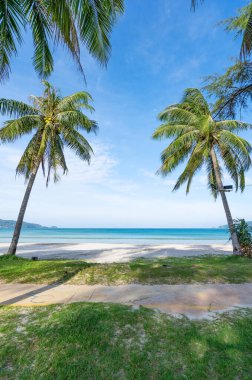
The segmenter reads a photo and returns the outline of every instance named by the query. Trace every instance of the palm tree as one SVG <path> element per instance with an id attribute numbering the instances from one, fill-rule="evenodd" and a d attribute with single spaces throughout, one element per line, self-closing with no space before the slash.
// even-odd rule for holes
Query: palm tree
<path id="1" fill-rule="evenodd" d="M 28 183 L 18 216 L 11 244 L 7 253 L 13 255 L 15 254 L 25 213 L 33 185 L 38 171 L 41 166 L 46 179 L 47 186 L 52 172 L 54 181 L 57 182 L 59 178 L 58 171 L 59 168 L 63 170 L 63 175 L 68 171 L 63 150 L 65 146 L 72 150 L 81 159 L 89 162 L 92 153 L 92 149 L 88 142 L 80 132 L 84 131 L 89 133 L 97 131 L 97 124 L 86 116 L 82 110 L 87 110 L 92 111 L 93 107 L 89 104 L 91 97 L 87 92 L 78 92 L 63 98 L 48 82 L 43 82 L 45 89 L 42 97 L 32 96 L 30 105 L 18 101 L 6 99 L 0 99 L 0 112 L 3 116 L 7 114 L 14 118 L 5 122 L 4 127 L 0 129 L 0 142 L 6 143 L 14 141 L 29 133 L 33 134 L 17 166 L 16 173 L 24 175 Z"/>
<path id="2" fill-rule="evenodd" d="M 34 47 L 33 64 L 36 71 L 42 79 L 47 78 L 53 70 L 53 62 L 52 49 L 59 43 L 66 47 L 73 57 L 82 73 L 83 69 L 80 58 L 80 45 L 82 42 L 92 56 L 93 55 L 97 60 L 105 65 L 109 57 L 111 47 L 109 39 L 113 26 L 119 14 L 123 12 L 124 4 L 123 0 L 21 0 L 2 0 L 0 3 L 0 82 L 6 80 L 9 76 L 11 69 L 11 58 L 16 55 L 23 40 L 23 34 L 27 32 L 27 27 L 31 30 Z"/>
<path id="3" fill-rule="evenodd" d="M 251 145 L 245 140 L 234 133 L 248 128 L 249 124 L 234 120 L 214 120 L 212 116 L 207 102 L 204 98 L 201 92 L 197 89 L 186 89 L 181 103 L 169 106 L 164 111 L 160 113 L 159 118 L 163 123 L 155 131 L 153 135 L 153 139 L 172 138 L 173 140 L 161 154 L 162 165 L 159 171 L 164 176 L 168 175 L 182 163 L 187 160 L 186 166 L 176 182 L 173 190 L 178 190 L 183 183 L 187 182 L 186 193 L 188 193 L 194 176 L 205 164 L 208 175 L 208 185 L 215 199 L 219 193 L 220 194 L 223 204 L 231 236 L 233 247 L 233 252 L 240 255 L 240 248 L 236 233 L 234 229 L 233 221 L 223 186 L 222 179 L 223 175 L 221 168 L 222 164 L 232 179 L 235 185 L 236 191 L 240 188 L 243 192 L 245 185 L 245 178 L 244 174 L 251 164 L 250 153 L 252 149 Z"/>

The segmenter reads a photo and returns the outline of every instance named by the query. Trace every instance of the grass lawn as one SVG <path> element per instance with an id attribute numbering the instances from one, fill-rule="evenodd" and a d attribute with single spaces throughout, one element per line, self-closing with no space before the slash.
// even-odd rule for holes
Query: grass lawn
<path id="1" fill-rule="evenodd" d="M 171 258 L 152 260 L 145 259 L 137 260 L 127 263 L 101 264 L 89 264 L 83 261 L 63 260 L 49 260 L 33 261 L 14 257 L 4 256 L 0 256 L 0 282 L 39 283 L 43 283 L 66 282 L 70 284 L 99 284 L 112 285 L 133 283 L 148 284 L 210 283 L 237 283 L 252 282 L 252 260 L 248 258 L 229 256 L 210 256 L 187 258 Z"/>
<path id="2" fill-rule="evenodd" d="M 45 380 L 85 379 L 90 380 L 139 380 L 182 380 L 186 379 L 197 380 L 211 379 L 236 380 L 251 380 L 252 368 L 252 311 L 246 310 L 223 314 L 213 321 L 192 321 L 185 318 L 176 319 L 144 308 L 137 310 L 124 306 L 108 304 L 86 304 L 58 305 L 28 308 L 0 307 L 0 314 L 0 379 Z"/>

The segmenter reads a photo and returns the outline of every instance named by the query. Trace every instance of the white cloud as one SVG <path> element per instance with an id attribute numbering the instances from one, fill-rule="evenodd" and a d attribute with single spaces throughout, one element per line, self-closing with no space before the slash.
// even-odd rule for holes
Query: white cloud
<path id="1" fill-rule="evenodd" d="M 1 166 L 1 170 L 6 169 L 11 169 L 17 165 L 22 154 L 22 150 L 18 148 L 12 146 L 2 145 L 0 147 L 0 154 Z"/>
<path id="2" fill-rule="evenodd" d="M 102 184 L 109 178 L 113 175 L 114 170 L 118 164 L 118 160 L 115 159 L 110 152 L 109 147 L 100 143 L 93 143 L 92 146 L 94 153 L 92 156 L 90 164 L 86 162 L 82 161 L 75 156 L 74 153 L 68 150 L 66 152 L 66 159 L 69 172 L 65 180 L 68 182 L 80 182 L 87 184 Z"/>
<path id="3" fill-rule="evenodd" d="M 161 185 L 166 187 L 169 186 L 174 187 L 176 183 L 176 178 L 167 178 L 169 177 L 164 178 L 156 173 L 146 169 L 141 169 L 140 172 L 146 177 L 150 179 L 155 183 L 158 185 Z"/>
<path id="4" fill-rule="evenodd" d="M 183 191 L 172 194 L 170 190 L 174 183 L 174 178 L 164 179 L 157 176 L 149 170 L 142 169 L 137 181 L 126 175 L 121 179 L 119 169 L 119 160 L 113 155 L 109 146 L 104 145 L 100 142 L 93 145 L 96 153 L 90 167 L 68 154 L 70 174 L 62 179 L 61 183 L 54 185 L 52 182 L 46 190 L 44 179 L 40 174 L 35 182 L 25 219 L 32 222 L 36 222 L 46 225 L 54 225 L 70 227 L 192 227 L 197 226 L 206 227 L 217 226 L 225 223 L 225 215 L 220 200 L 214 202 L 208 192 L 204 183 L 204 176 L 198 176 L 196 185 L 201 186 L 200 199 L 197 191 L 192 191 L 191 195 L 186 197 Z M 22 150 L 11 146 L 0 146 L 0 176 L 1 180 L 0 193 L 0 218 L 9 219 L 15 218 L 19 209 L 25 188 L 22 177 L 15 178 L 15 167 Z M 231 192 L 228 196 L 234 217 L 240 217 L 251 218 L 250 210 L 242 207 L 250 197 L 250 192 L 242 196 Z"/>
<path id="5" fill-rule="evenodd" d="M 90 165 L 86 162 L 81 160 L 75 156 L 73 152 L 68 149 L 65 150 L 65 155 L 69 172 L 67 176 L 61 177 L 66 182 L 82 182 L 88 184 L 99 183 L 103 183 L 106 179 L 111 177 L 114 169 L 118 165 L 118 161 L 113 157 L 109 150 L 109 147 L 100 143 L 93 143 L 92 146 L 94 153 L 92 157 Z M 0 170 L 11 174 L 11 172 L 15 173 L 15 169 L 23 152 L 21 148 L 17 148 L 14 146 L 2 146 L 0 148 L 0 158 L 1 166 Z"/>

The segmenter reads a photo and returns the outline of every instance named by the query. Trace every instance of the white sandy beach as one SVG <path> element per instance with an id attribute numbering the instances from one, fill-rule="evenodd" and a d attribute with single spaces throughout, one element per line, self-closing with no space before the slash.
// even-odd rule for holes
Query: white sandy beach
<path id="1" fill-rule="evenodd" d="M 21 257 L 28 258 L 36 256 L 40 259 L 81 259 L 89 262 L 100 263 L 125 262 L 139 258 L 153 258 L 176 257 L 196 256 L 212 254 L 219 255 L 232 254 L 232 249 L 231 244 L 220 244 L 204 245 L 197 244 L 193 245 L 183 244 L 161 244 L 157 245 L 143 244 L 123 244 L 101 243 L 78 243 L 74 244 L 70 243 L 20 243 L 16 254 Z M 4 254 L 7 250 L 9 245 L 8 243 L 0 243 L 0 254 Z"/>

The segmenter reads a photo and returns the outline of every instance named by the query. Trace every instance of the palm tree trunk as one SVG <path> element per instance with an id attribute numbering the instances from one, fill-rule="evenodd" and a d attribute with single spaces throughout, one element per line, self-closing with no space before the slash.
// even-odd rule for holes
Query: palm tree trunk
<path id="1" fill-rule="evenodd" d="M 24 196 L 18 216 L 15 226 L 15 227 L 11 243 L 7 254 L 10 255 L 15 255 L 17 247 L 23 222 L 24 217 L 29 199 L 30 195 L 36 176 L 40 163 L 39 161 L 38 163 L 33 170 L 30 176 L 26 190 Z"/>
<path id="2" fill-rule="evenodd" d="M 233 220 L 230 209 L 228 204 L 226 195 L 224 191 L 223 190 L 223 185 L 221 177 L 221 174 L 217 158 L 213 147 L 212 146 L 211 152 L 211 156 L 214 170 L 216 178 L 218 189 L 219 192 L 221 196 L 223 205 L 226 215 L 228 226 L 230 231 L 233 248 L 233 254 L 240 255 L 241 253 L 240 246 L 237 235 L 234 228 Z"/>

